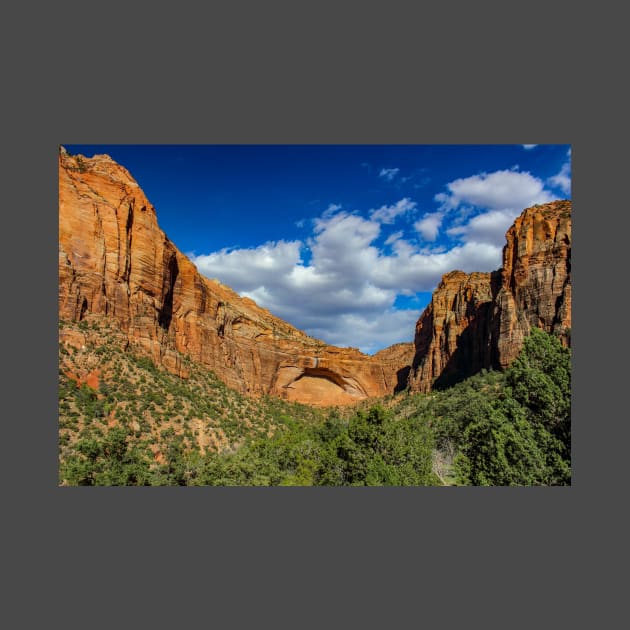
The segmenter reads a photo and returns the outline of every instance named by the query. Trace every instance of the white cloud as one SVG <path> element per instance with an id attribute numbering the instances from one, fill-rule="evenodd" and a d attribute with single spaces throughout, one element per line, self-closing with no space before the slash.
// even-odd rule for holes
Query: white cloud
<path id="1" fill-rule="evenodd" d="M 385 241 L 385 245 L 392 245 L 396 243 L 398 241 L 403 238 L 404 234 L 405 233 L 401 230 L 391 234 Z"/>
<path id="2" fill-rule="evenodd" d="M 380 225 L 376 222 L 367 220 L 359 216 L 349 214 L 345 212 L 340 212 L 336 215 L 315 219 L 314 238 L 309 240 L 312 256 L 311 264 L 316 267 L 319 272 L 353 278 L 359 277 L 377 258 L 378 253 L 375 247 L 370 246 L 380 233 Z"/>
<path id="3" fill-rule="evenodd" d="M 201 273 L 211 278 L 217 278 L 222 282 L 240 291 L 248 291 L 256 288 L 273 278 L 289 274 L 300 261 L 300 250 L 302 243 L 298 241 L 280 241 L 276 243 L 269 242 L 255 248 L 247 249 L 225 249 L 206 255 L 192 256 L 191 260 L 196 264 Z"/>
<path id="4" fill-rule="evenodd" d="M 520 172 L 512 170 L 503 170 L 490 173 L 484 173 L 452 181 L 447 186 L 449 193 L 442 193 L 435 196 L 436 201 L 442 202 L 444 208 L 448 210 L 456 208 L 462 204 L 471 204 L 484 209 L 521 211 L 525 208 L 536 203 L 546 203 L 553 200 L 551 193 L 544 188 L 544 183 L 538 178 L 533 176 L 528 172 Z"/>
<path id="5" fill-rule="evenodd" d="M 556 199 L 556 195 L 546 189 L 543 181 L 527 172 L 518 171 L 516 167 L 511 169 L 479 174 L 455 180 L 447 184 L 448 193 L 440 193 L 434 196 L 444 213 L 455 214 L 451 221 L 451 227 L 445 231 L 450 236 L 468 243 L 488 244 L 497 247 L 502 247 L 505 241 L 505 233 L 515 219 L 524 209 L 533 205 L 547 203 Z"/>
<path id="6" fill-rule="evenodd" d="M 474 217 L 465 225 L 459 225 L 451 228 L 446 232 L 451 236 L 455 236 L 469 242 L 495 244 L 505 243 L 505 235 L 515 218 L 515 213 L 508 211 L 493 210 L 488 212 L 480 214 Z"/>
<path id="7" fill-rule="evenodd" d="M 370 218 L 381 223 L 390 224 L 399 216 L 407 213 L 416 208 L 416 202 L 411 201 L 409 198 L 403 198 L 395 204 L 391 206 L 382 206 L 381 208 L 370 211 Z"/>
<path id="8" fill-rule="evenodd" d="M 445 251 L 439 249 L 432 251 L 421 250 L 410 246 L 401 250 L 401 255 L 381 256 L 371 273 L 371 279 L 378 286 L 392 291 L 414 293 L 426 291 L 432 291 L 445 273 L 457 269 L 467 272 L 478 271 L 489 271 L 499 268 L 501 264 L 502 247 L 486 243 L 468 242 Z"/>
<path id="9" fill-rule="evenodd" d="M 400 229 L 386 237 L 383 250 L 376 247 L 384 227 L 417 211 L 416 203 L 407 198 L 369 211 L 367 218 L 333 203 L 318 217 L 305 223 L 312 231 L 306 240 L 269 242 L 250 249 L 227 249 L 191 258 L 203 274 L 217 278 L 307 333 L 336 345 L 357 347 L 368 353 L 399 341 L 412 341 L 419 310 L 401 310 L 394 307 L 396 296 L 432 291 L 445 273 L 457 269 L 465 272 L 494 270 L 500 267 L 505 233 L 517 215 L 532 204 L 549 202 L 555 198 L 540 179 L 516 168 L 451 180 L 444 192 L 434 196 L 439 208 L 426 213 L 412 225 L 420 239 Z M 562 171 L 550 181 L 562 188 L 569 173 Z M 382 169 L 381 177 L 395 177 L 399 169 Z M 441 231 L 452 240 L 433 245 Z M 409 230 L 411 223 L 400 220 L 401 225 Z"/>
<path id="10" fill-rule="evenodd" d="M 423 218 L 414 223 L 415 230 L 420 233 L 425 240 L 430 241 L 435 241 L 443 220 L 444 214 L 443 212 L 426 213 Z"/>
<path id="11" fill-rule="evenodd" d="M 571 192 L 571 148 L 569 148 L 567 152 L 567 161 L 562 166 L 560 171 L 555 175 L 547 179 L 547 183 L 553 187 L 561 190 L 567 197 Z"/>
<path id="12" fill-rule="evenodd" d="M 357 347 L 367 353 L 373 353 L 383 348 L 402 341 L 412 341 L 416 322 L 421 314 L 421 310 L 400 310 L 388 309 L 383 312 L 369 318 L 358 316 L 352 313 L 344 314 L 335 322 L 334 326 L 330 326 L 325 322 L 321 322 L 311 329 L 313 335 L 318 338 L 327 339 L 331 344 L 341 346 L 348 345 L 348 339 L 352 340 L 351 347 Z"/>
<path id="13" fill-rule="evenodd" d="M 332 216 L 336 212 L 341 209 L 342 206 L 339 204 L 329 204 L 328 208 L 326 209 L 322 215 L 324 218 Z"/>
<path id="14" fill-rule="evenodd" d="M 191 258 L 205 276 L 215 277 L 297 327 L 331 344 L 357 347 L 366 352 L 372 352 L 392 343 L 413 340 L 414 325 L 421 312 L 393 308 L 397 294 L 412 295 L 418 292 L 433 290 L 444 273 L 456 269 L 467 271 L 493 270 L 500 266 L 501 248 L 485 243 L 466 243 L 445 251 L 420 249 L 418 245 L 405 239 L 402 230 L 390 235 L 386 242 L 393 247 L 389 255 L 373 245 L 382 232 L 380 222 L 337 209 L 332 212 L 327 211 L 315 220 L 312 235 L 304 245 L 301 241 L 278 241 L 247 249 L 225 250 Z M 302 247 L 308 247 L 311 255 L 307 265 L 300 255 Z"/>
<path id="15" fill-rule="evenodd" d="M 523 144 L 522 147 L 526 150 L 530 150 L 539 145 L 535 144 Z"/>
<path id="16" fill-rule="evenodd" d="M 391 168 L 387 169 L 383 167 L 379 173 L 379 177 L 381 177 L 390 182 L 396 177 L 400 170 L 399 168 Z"/>
<path id="17" fill-rule="evenodd" d="M 554 176 L 550 177 L 548 181 L 550 185 L 560 189 L 565 194 L 570 194 L 571 188 L 571 169 L 569 164 L 564 164 L 562 167 L 560 172 Z"/>

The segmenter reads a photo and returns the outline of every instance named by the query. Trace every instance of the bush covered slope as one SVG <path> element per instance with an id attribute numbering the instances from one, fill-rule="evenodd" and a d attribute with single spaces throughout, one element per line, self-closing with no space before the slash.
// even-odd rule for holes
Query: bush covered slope
<path id="1" fill-rule="evenodd" d="M 331 485 L 566 485 L 571 481 L 570 380 L 571 376 L 570 353 L 556 338 L 534 328 L 518 359 L 504 372 L 483 372 L 443 391 L 426 394 L 402 394 L 352 408 L 316 409 L 267 397 L 252 399 L 229 389 L 209 371 L 189 363 L 189 378 L 177 378 L 117 341 L 116 331 L 93 325 L 61 323 L 67 327 L 81 327 L 88 344 L 78 349 L 68 344 L 60 345 L 59 478 L 60 485 Z M 80 374 L 93 374 L 91 379 L 76 377 Z"/>

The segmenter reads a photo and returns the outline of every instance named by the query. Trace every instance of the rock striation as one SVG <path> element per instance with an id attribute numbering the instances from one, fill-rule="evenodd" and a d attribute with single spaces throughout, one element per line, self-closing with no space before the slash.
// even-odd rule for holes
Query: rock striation
<path id="1" fill-rule="evenodd" d="M 571 202 L 566 200 L 527 209 L 518 217 L 506 235 L 507 242 L 503 252 L 502 286 L 497 296 L 494 312 L 496 345 L 499 365 L 504 368 L 519 354 L 525 337 L 533 326 L 558 335 L 565 345 L 570 345 L 571 314 Z"/>
<path id="2" fill-rule="evenodd" d="M 330 346 L 305 334 L 217 281 L 203 277 L 189 259 L 181 253 L 158 226 L 155 209 L 128 171 L 106 155 L 71 156 L 61 147 L 59 155 L 59 315 L 62 320 L 80 321 L 100 317 L 116 323 L 127 343 L 139 349 L 168 370 L 185 377 L 188 371 L 182 355 L 213 370 L 228 386 L 251 395 L 269 394 L 314 405 L 342 405 L 399 391 L 408 386 L 413 391 L 428 391 L 434 387 L 448 386 L 484 368 L 505 368 L 519 353 L 532 325 L 557 334 L 566 345 L 570 344 L 571 312 L 571 201 L 558 201 L 524 210 L 506 234 L 502 269 L 489 273 L 453 271 L 445 275 L 417 323 L 414 344 L 397 344 L 370 357 L 355 349 Z M 60 334 L 65 343 L 80 343 L 72 331 L 61 329 Z"/>
<path id="3" fill-rule="evenodd" d="M 446 274 L 432 296 L 432 300 L 417 322 L 414 342 L 415 350 L 408 381 L 411 390 L 426 392 L 435 387 L 449 386 L 485 368 L 505 368 L 517 357 L 531 328 L 536 327 L 558 335 L 565 345 L 570 345 L 571 311 L 571 201 L 564 200 L 525 209 L 506 234 L 502 269 L 489 273 L 465 273 L 457 270 Z"/>
<path id="4" fill-rule="evenodd" d="M 355 349 L 330 346 L 305 334 L 219 282 L 203 277 L 191 261 L 179 251 L 158 226 L 155 209 L 128 171 L 106 155 L 71 156 L 61 147 L 59 155 L 59 317 L 63 320 L 79 321 L 94 317 L 104 317 L 115 323 L 129 342 L 173 373 L 186 377 L 187 371 L 182 355 L 211 369 L 230 387 L 251 395 L 271 394 L 291 400 L 317 405 L 339 405 L 353 403 L 365 398 L 383 396 L 405 386 L 413 351 L 410 345 L 370 357 Z"/>

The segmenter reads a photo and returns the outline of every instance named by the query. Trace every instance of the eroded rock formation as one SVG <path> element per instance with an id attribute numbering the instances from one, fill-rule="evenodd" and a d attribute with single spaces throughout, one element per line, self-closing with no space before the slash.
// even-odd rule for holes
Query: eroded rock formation
<path id="1" fill-rule="evenodd" d="M 503 252 L 502 285 L 497 297 L 494 312 L 496 342 L 500 367 L 505 367 L 519 354 L 524 339 L 532 326 L 557 334 L 566 345 L 570 344 L 571 311 L 571 202 L 566 200 L 527 209 L 517 219 L 506 235 L 507 243 Z"/>
<path id="2" fill-rule="evenodd" d="M 185 377 L 188 371 L 180 356 L 184 355 L 214 371 L 228 386 L 251 395 L 268 394 L 316 405 L 349 404 L 368 397 L 378 397 L 408 387 L 413 391 L 428 391 L 435 386 L 447 386 L 484 368 L 506 367 L 519 353 L 524 339 L 533 325 L 558 334 L 565 344 L 570 344 L 571 310 L 571 201 L 561 201 L 526 209 L 508 231 L 502 269 L 491 273 L 446 273 L 417 324 L 414 344 L 397 344 L 370 357 L 355 349 L 332 347 L 303 333 L 215 280 L 205 279 L 159 228 L 154 208 L 129 172 L 106 155 L 72 157 L 61 148 L 59 158 L 59 317 L 77 322 L 89 317 L 103 317 L 115 322 L 127 340 L 169 370 Z M 67 343 L 79 343 L 70 331 L 62 332 Z"/>
<path id="3" fill-rule="evenodd" d="M 59 315 L 61 319 L 75 321 L 98 316 L 116 322 L 128 340 L 170 371 L 186 377 L 187 370 L 180 358 L 182 354 L 214 371 L 227 385 L 242 392 L 255 395 L 268 393 L 296 401 L 325 405 L 348 404 L 369 397 L 382 396 L 404 386 L 412 351 L 406 344 L 370 358 L 353 348 L 337 348 L 310 337 L 218 282 L 201 276 L 190 260 L 179 251 L 158 226 L 155 209 L 128 171 L 106 155 L 71 156 L 61 148 L 59 158 Z"/>
<path id="4" fill-rule="evenodd" d="M 467 274 L 456 270 L 445 275 L 416 326 L 415 353 L 409 376 L 409 386 L 412 391 L 428 391 L 433 387 L 448 386 L 485 368 L 505 368 L 519 353 L 532 325 L 558 335 L 565 345 L 570 344 L 571 310 L 571 202 L 565 200 L 525 209 L 506 234 L 507 243 L 503 251 L 503 267 L 496 272 Z"/>
<path id="5" fill-rule="evenodd" d="M 497 292 L 497 273 L 484 273 L 476 272 L 468 274 L 458 270 L 445 274 L 433 294 L 432 300 L 416 324 L 415 351 L 409 381 L 411 389 L 415 391 L 428 391 L 433 386 L 447 385 L 458 380 L 460 374 L 471 374 L 494 363 L 491 342 L 491 316 L 494 296 Z"/>

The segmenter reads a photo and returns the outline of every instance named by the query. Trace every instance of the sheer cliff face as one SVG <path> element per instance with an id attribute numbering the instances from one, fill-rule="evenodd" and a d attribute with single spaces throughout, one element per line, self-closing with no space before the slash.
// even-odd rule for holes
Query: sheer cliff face
<path id="1" fill-rule="evenodd" d="M 179 359 L 181 353 L 211 369 L 229 386 L 248 394 L 268 393 L 296 401 L 325 405 L 349 404 L 364 398 L 391 393 L 405 382 L 401 375 L 410 361 L 411 351 L 384 353 L 380 358 L 367 356 L 354 349 L 332 347 L 310 337 L 218 282 L 204 278 L 159 228 L 154 208 L 127 170 L 105 155 L 89 158 L 69 155 L 62 149 L 59 156 L 59 315 L 61 319 L 78 321 L 90 316 L 106 317 L 116 322 L 128 340 L 172 372 L 185 376 L 186 369 Z"/>
<path id="2" fill-rule="evenodd" d="M 432 301 L 423 313 L 416 326 L 415 341 L 415 354 L 411 368 L 409 384 L 412 391 L 429 391 L 433 385 L 447 386 L 457 381 L 461 374 L 471 374 L 494 363 L 494 353 L 491 343 L 491 315 L 494 297 L 497 292 L 498 276 L 496 272 L 466 274 L 461 271 L 454 271 L 445 275 L 433 294 Z"/>
<path id="3" fill-rule="evenodd" d="M 354 349 L 335 348 L 310 337 L 218 282 L 202 277 L 194 266 L 159 229 L 155 210 L 129 172 L 106 155 L 90 157 L 70 156 L 62 149 L 59 158 L 59 318 L 76 322 L 93 315 L 115 321 L 128 340 L 172 372 L 185 376 L 188 371 L 179 359 L 182 354 L 214 371 L 229 387 L 254 395 L 267 393 L 292 400 L 321 405 L 349 404 L 368 397 L 381 396 L 404 388 L 408 384 L 412 391 L 428 391 L 434 386 L 447 386 L 484 368 L 506 367 L 518 354 L 532 325 L 557 334 L 568 344 L 571 324 L 571 202 L 561 201 L 526 209 L 509 230 L 500 271 L 466 274 L 458 270 L 445 275 L 416 326 L 415 344 L 398 344 L 369 357 Z"/>
<path id="4" fill-rule="evenodd" d="M 494 315 L 498 329 L 496 342 L 499 365 L 506 367 L 520 352 L 524 338 L 533 326 L 558 335 L 568 346 L 571 323 L 571 201 L 560 201 L 549 204 L 526 209 L 506 234 L 507 242 L 503 254 L 502 287 L 497 297 Z"/>
<path id="5" fill-rule="evenodd" d="M 519 353 L 532 325 L 557 334 L 568 346 L 571 323 L 571 201 L 559 201 L 526 209 L 506 234 L 507 242 L 503 252 L 503 268 L 495 272 L 466 274 L 458 270 L 445 275 L 416 326 L 415 353 L 408 380 L 411 391 L 429 391 L 432 387 L 448 386 L 485 368 L 507 367 Z"/>

